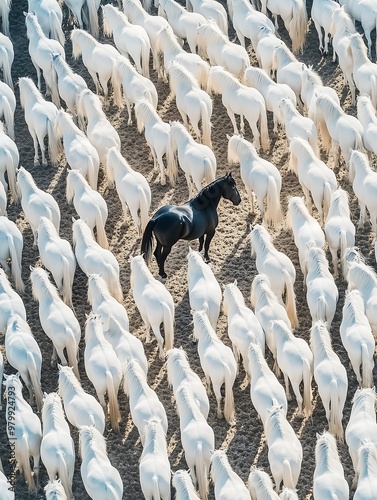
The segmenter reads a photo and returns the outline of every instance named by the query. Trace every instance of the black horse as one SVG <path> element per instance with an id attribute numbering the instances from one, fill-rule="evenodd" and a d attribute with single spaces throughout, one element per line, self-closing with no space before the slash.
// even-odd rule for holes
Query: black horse
<path id="1" fill-rule="evenodd" d="M 180 206 L 166 205 L 160 208 L 149 221 L 145 229 L 142 240 L 141 249 L 148 266 L 151 260 L 153 233 L 157 241 L 156 248 L 154 252 L 159 268 L 159 274 L 163 279 L 167 276 L 164 270 L 164 263 L 173 246 L 179 239 L 192 240 L 199 238 L 199 252 L 204 247 L 204 257 L 207 262 L 209 261 L 208 249 L 218 223 L 217 207 L 221 197 L 228 199 L 235 205 L 240 204 L 241 198 L 231 172 L 211 183 L 202 189 L 197 196 Z M 204 244 L 204 235 L 207 236 Z"/>

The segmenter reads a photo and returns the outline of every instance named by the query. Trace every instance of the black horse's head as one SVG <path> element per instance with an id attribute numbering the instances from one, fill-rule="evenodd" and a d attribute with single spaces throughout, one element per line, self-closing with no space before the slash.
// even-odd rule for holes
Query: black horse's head
<path id="1" fill-rule="evenodd" d="M 228 199 L 235 205 L 239 205 L 241 201 L 241 198 L 234 179 L 233 178 L 231 173 L 227 173 L 223 178 L 222 186 L 223 188 L 222 196 L 226 199 Z"/>

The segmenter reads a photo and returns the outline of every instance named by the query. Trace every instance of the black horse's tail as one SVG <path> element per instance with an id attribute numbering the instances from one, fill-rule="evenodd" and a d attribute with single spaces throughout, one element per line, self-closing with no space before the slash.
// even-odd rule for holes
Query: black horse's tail
<path id="1" fill-rule="evenodd" d="M 151 219 L 146 226 L 143 234 L 141 246 L 141 252 L 148 266 L 150 265 L 152 254 L 153 229 L 156 221 L 153 219 Z"/>

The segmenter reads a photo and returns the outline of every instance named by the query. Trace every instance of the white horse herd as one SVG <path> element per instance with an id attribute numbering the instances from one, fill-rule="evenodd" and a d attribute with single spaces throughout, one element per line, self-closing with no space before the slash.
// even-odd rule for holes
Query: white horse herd
<path id="1" fill-rule="evenodd" d="M 376 27 L 377 9 L 370 0 L 312 0 L 311 15 L 323 55 L 333 50 L 350 91 L 352 112 L 344 110 L 344 97 L 323 83 L 319 74 L 300 60 L 309 24 L 305 0 L 228 0 L 226 8 L 213 0 L 188 0 L 185 7 L 173 0 L 143 1 L 123 0 L 120 5 L 102 5 L 103 31 L 98 20 L 99 0 L 64 1 L 67 11 L 55 0 L 30 0 L 24 17 L 30 64 L 36 70 L 37 86 L 30 76 L 19 77 L 17 90 L 24 118 L 33 143 L 33 168 L 27 168 L 16 115 L 18 111 L 11 72 L 14 56 L 9 21 L 10 1 L 0 1 L 3 33 L 0 37 L 0 117 L 0 210 L 0 331 L 4 335 L 0 353 L 0 380 L 4 379 L 6 434 L 14 443 L 14 458 L 30 493 L 38 493 L 43 477 L 46 498 L 75 498 L 77 462 L 81 461 L 81 479 L 89 498 L 101 500 L 132 495 L 116 466 L 119 456 L 105 442 L 121 434 L 126 448 L 134 427 L 137 431 L 133 460 L 138 466 L 141 493 L 147 500 L 170 500 L 174 486 L 177 499 L 223 499 L 296 499 L 312 485 L 299 482 L 308 452 L 300 441 L 308 426 L 317 431 L 312 486 L 314 500 L 349 499 L 350 485 L 336 445 L 345 438 L 354 472 L 354 499 L 375 500 L 377 482 L 376 398 L 373 374 L 377 314 L 377 272 L 355 247 L 360 237 L 366 252 L 365 223 L 377 235 L 377 175 L 374 168 L 376 141 L 377 71 L 370 33 Z M 152 208 L 182 195 L 175 188 L 185 175 L 190 199 L 216 178 L 216 170 L 227 162 L 238 168 L 250 204 L 243 211 L 251 231 L 232 233 L 232 271 L 204 261 L 200 253 L 189 247 L 186 259 L 175 264 L 179 286 L 156 279 L 137 249 Z M 263 434 L 246 450 L 249 475 L 233 459 L 238 450 L 231 440 L 243 439 L 243 424 Z M 149 156 L 139 167 L 133 138 L 125 145 L 124 136 L 137 133 Z M 251 403 L 244 421 L 238 401 L 247 385 Z M 215 136 L 220 99 L 224 108 L 222 137 Z M 289 152 L 279 166 L 272 151 L 277 143 Z M 177 470 L 172 453 L 183 455 L 189 471 Z M 31 296 L 37 303 L 40 333 L 32 322 Z M 44 393 L 48 369 L 59 392 Z M 238 246 L 247 238 L 252 246 L 240 260 Z M 228 37 L 228 13 L 240 43 Z M 88 292 L 78 297 L 79 280 L 87 281 Z M 361 22 L 368 45 L 356 31 L 354 20 Z M 286 27 L 285 44 L 279 36 L 279 16 Z M 52 355 L 47 368 L 45 343 L 52 342 Z M 353 224 L 356 202 L 360 205 L 358 227 Z M 256 266 L 245 285 L 246 265 Z M 288 249 L 279 244 L 279 237 L 290 238 Z M 317 424 L 319 400 L 323 406 L 322 422 Z M 152 162 L 158 181 L 144 167 Z M 170 407 L 171 386 L 178 418 Z M 171 105 L 175 109 L 174 122 L 166 116 Z M 0 485 L 10 485 L 6 476 L 0 471 Z M 72 45 L 71 61 L 66 52 L 68 38 Z M 126 226 L 126 251 L 121 249 L 124 230 Z M 190 331 L 195 348 L 183 336 Z M 215 424 L 214 413 L 227 424 Z M 352 371 L 343 365 L 348 356 Z M 339 341 L 347 354 L 339 354 Z M 338 286 L 345 279 L 348 289 Z M 28 389 L 29 403 L 22 395 Z"/>

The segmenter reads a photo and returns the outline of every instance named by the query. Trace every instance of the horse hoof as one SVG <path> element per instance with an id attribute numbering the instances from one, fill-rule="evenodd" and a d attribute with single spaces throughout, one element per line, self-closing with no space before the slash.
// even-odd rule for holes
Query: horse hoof
<path id="1" fill-rule="evenodd" d="M 45 161 L 42 161 L 42 165 L 45 166 L 49 165 L 48 164 L 47 160 L 43 160 Z"/>
<path id="2" fill-rule="evenodd" d="M 40 164 L 39 160 L 38 159 L 34 159 L 34 166 L 39 166 Z"/>
<path id="3" fill-rule="evenodd" d="M 164 272 L 162 273 L 160 273 L 160 277 L 163 279 L 166 279 L 167 278 L 167 274 Z"/>

